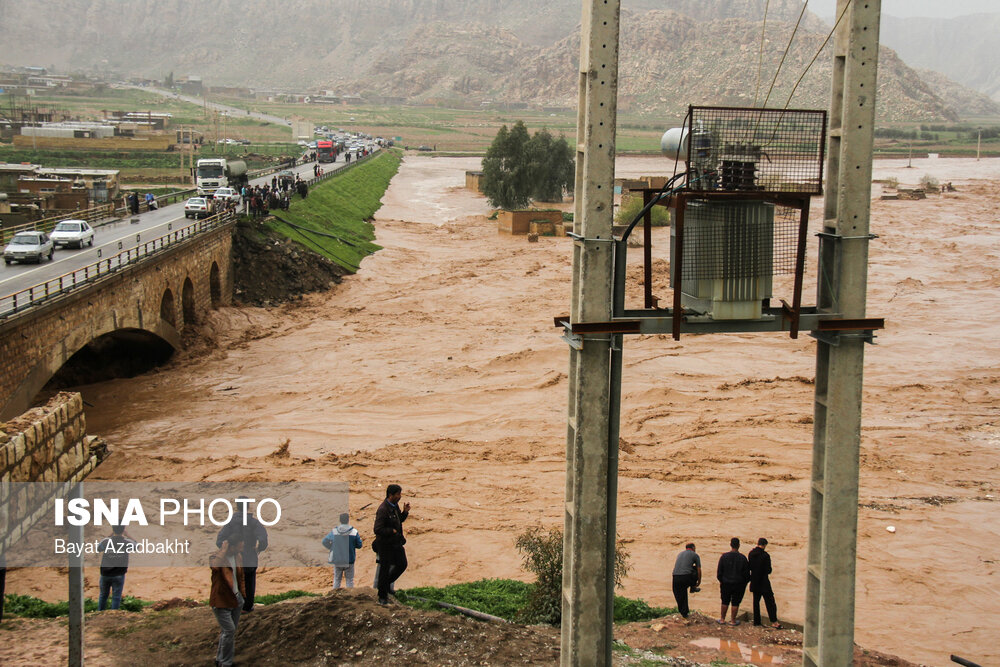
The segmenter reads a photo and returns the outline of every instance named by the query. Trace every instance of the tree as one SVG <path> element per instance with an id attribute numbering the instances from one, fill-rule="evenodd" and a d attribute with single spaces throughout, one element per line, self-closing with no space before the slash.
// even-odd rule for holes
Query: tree
<path id="1" fill-rule="evenodd" d="M 519 611 L 519 620 L 526 623 L 542 623 L 557 624 L 561 621 L 563 566 L 563 534 L 561 529 L 555 528 L 546 531 L 536 527 L 525 530 L 517 539 L 515 546 L 521 552 L 525 569 L 536 575 L 536 580 L 529 593 L 527 604 Z M 630 568 L 629 564 L 630 556 L 622 540 L 617 538 L 615 548 L 614 581 L 615 588 L 620 588 Z"/>
<path id="2" fill-rule="evenodd" d="M 169 90 L 174 88 L 174 74 L 172 70 L 165 78 L 164 83 L 164 87 Z"/>
<path id="3" fill-rule="evenodd" d="M 533 136 L 529 144 L 529 151 L 533 174 L 533 183 L 532 198 L 541 201 L 561 201 L 564 189 L 571 191 L 575 177 L 573 153 L 564 136 L 554 139 L 549 131 L 543 128 Z"/>
<path id="4" fill-rule="evenodd" d="M 483 159 L 483 171 L 482 188 L 492 206 L 505 209 L 514 209 L 526 207 L 532 199 L 545 200 L 555 200 L 561 198 L 564 188 L 572 189 L 574 174 L 573 153 L 563 136 L 557 140 L 545 129 L 530 137 L 523 121 L 517 121 L 509 131 L 506 125 L 501 127 Z"/>

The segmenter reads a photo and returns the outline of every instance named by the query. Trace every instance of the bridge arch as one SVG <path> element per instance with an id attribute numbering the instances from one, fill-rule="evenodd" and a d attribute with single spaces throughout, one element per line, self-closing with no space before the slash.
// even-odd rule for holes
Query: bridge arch
<path id="1" fill-rule="evenodd" d="M 211 265 L 209 276 L 209 285 L 211 308 L 216 309 L 221 305 L 222 299 L 222 290 L 220 272 L 218 262 L 213 261 Z"/>
<path id="2" fill-rule="evenodd" d="M 183 320 L 184 328 L 196 322 L 196 305 L 194 291 L 194 286 L 189 276 L 185 278 L 181 292 L 181 297 Z"/>
<path id="3" fill-rule="evenodd" d="M 160 318 L 172 327 L 176 328 L 176 308 L 173 293 L 168 286 L 163 293 L 160 303 Z"/>
<path id="4" fill-rule="evenodd" d="M 181 335 L 174 326 L 161 319 L 154 326 L 144 326 L 141 317 L 134 313 L 123 313 L 112 311 L 92 326 L 74 332 L 53 345 L 41 356 L 17 387 L 3 407 L 3 417 L 8 418 L 27 409 L 55 375 L 76 355 L 94 341 L 127 341 L 133 346 L 143 344 L 151 348 L 153 354 L 165 361 L 174 351 L 182 348 Z"/>

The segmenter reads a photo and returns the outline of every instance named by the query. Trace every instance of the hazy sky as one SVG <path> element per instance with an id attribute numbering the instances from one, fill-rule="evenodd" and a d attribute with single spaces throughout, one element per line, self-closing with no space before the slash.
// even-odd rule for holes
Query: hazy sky
<path id="1" fill-rule="evenodd" d="M 976 13 L 1000 13 L 1000 0 L 882 0 L 882 13 L 899 17 L 921 16 L 926 17 L 947 18 Z M 837 0 L 810 0 L 808 9 L 819 16 L 825 18 L 835 15 Z"/>

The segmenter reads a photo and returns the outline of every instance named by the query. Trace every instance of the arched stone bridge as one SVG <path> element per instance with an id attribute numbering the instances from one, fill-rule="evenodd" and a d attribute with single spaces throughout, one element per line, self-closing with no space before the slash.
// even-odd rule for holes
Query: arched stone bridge
<path id="1" fill-rule="evenodd" d="M 125 266 L 113 274 L 0 322 L 0 420 L 9 419 L 25 411 L 49 380 L 75 353 L 91 342 L 106 336 L 122 336 L 163 341 L 175 349 L 180 349 L 182 330 L 200 319 L 209 309 L 232 302 L 231 266 L 232 223 L 225 224 L 160 250 L 142 261 Z"/>

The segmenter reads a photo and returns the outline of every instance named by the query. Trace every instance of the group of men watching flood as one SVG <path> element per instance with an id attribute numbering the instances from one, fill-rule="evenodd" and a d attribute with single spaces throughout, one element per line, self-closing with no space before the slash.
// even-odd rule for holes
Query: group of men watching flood
<path id="1" fill-rule="evenodd" d="M 721 601 L 719 624 L 726 624 L 727 610 L 730 616 L 729 625 L 739 625 L 738 612 L 748 584 L 753 597 L 753 625 L 758 626 L 762 625 L 760 602 L 764 601 L 771 627 L 780 629 L 775 601 L 769 578 L 772 571 L 770 556 L 766 551 L 767 539 L 762 537 L 757 540 L 757 546 L 745 557 L 740 551 L 740 539 L 734 536 L 730 541 L 730 550 L 721 556 L 718 563 L 716 577 L 719 582 Z M 688 592 L 699 593 L 702 576 L 701 560 L 694 543 L 688 543 L 684 551 L 678 554 L 672 574 L 672 589 L 680 613 L 686 619 L 689 614 Z"/>

